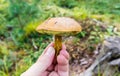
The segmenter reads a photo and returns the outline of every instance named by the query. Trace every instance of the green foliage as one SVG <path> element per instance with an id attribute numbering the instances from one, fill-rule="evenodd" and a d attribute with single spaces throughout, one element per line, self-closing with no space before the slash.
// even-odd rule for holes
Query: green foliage
<path id="1" fill-rule="evenodd" d="M 86 36 L 87 32 L 85 31 L 83 31 L 79 33 L 78 32 L 77 37 L 78 37 L 82 38 Z"/>
<path id="2" fill-rule="evenodd" d="M 19 23 L 19 26 L 23 26 L 22 27 L 27 23 L 31 21 L 35 18 L 37 18 L 38 13 L 37 15 L 38 9 L 39 8 L 35 7 L 34 3 L 32 4 L 23 0 L 9 0 L 9 9 L 8 7 L 9 14 L 9 18 L 8 19 L 10 20 L 11 24 L 14 19 L 17 23 L 18 25 Z M 16 23 L 14 24 L 13 22 L 13 25 L 17 24 Z"/>
<path id="3" fill-rule="evenodd" d="M 90 14 L 90 13 L 85 7 L 81 7 L 81 8 L 76 7 L 74 8 L 73 9 L 73 17 L 78 20 L 82 20 L 88 18 L 89 18 Z"/>
<path id="4" fill-rule="evenodd" d="M 72 8 L 76 6 L 78 4 L 76 0 L 56 0 L 58 1 L 55 0 L 55 2 L 56 2 L 58 6 L 65 8 Z"/>
<path id="5" fill-rule="evenodd" d="M 24 36 L 27 36 L 31 34 L 31 33 L 37 31 L 35 30 L 38 25 L 40 25 L 40 22 L 30 22 L 32 23 L 28 23 L 24 28 L 24 32 L 25 30 Z"/>

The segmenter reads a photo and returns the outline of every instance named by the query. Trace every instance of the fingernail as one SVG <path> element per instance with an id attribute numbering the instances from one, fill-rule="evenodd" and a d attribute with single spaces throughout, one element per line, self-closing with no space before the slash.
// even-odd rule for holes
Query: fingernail
<path id="1" fill-rule="evenodd" d="M 65 50 L 66 50 L 66 48 L 65 44 L 62 44 L 62 49 Z"/>
<path id="2" fill-rule="evenodd" d="M 53 47 L 49 47 L 45 54 L 46 55 L 50 56 L 54 54 L 55 51 Z"/>

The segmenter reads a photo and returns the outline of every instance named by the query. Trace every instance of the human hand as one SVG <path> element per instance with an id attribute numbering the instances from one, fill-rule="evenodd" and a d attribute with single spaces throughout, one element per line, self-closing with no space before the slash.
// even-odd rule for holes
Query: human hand
<path id="1" fill-rule="evenodd" d="M 66 48 L 65 45 L 62 45 L 62 50 L 61 50 L 59 55 L 57 57 L 57 63 L 55 66 L 53 63 L 54 59 L 55 51 L 53 47 L 54 44 L 53 43 L 49 44 L 42 54 L 38 59 L 36 63 L 35 63 L 25 72 L 20 76 L 69 76 L 69 55 L 67 51 L 66 52 Z"/>

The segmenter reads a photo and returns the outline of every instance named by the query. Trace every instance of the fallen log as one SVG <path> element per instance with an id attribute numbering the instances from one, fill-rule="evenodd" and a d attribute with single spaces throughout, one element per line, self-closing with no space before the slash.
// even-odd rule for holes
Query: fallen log
<path id="1" fill-rule="evenodd" d="M 102 76 L 114 76 L 115 74 L 120 72 L 120 67 L 119 69 L 120 63 L 120 37 L 108 37 L 110 38 L 106 38 L 102 44 L 99 50 L 100 53 L 99 54 L 92 65 L 87 69 L 83 72 L 76 76 L 99 76 L 97 75 Z"/>

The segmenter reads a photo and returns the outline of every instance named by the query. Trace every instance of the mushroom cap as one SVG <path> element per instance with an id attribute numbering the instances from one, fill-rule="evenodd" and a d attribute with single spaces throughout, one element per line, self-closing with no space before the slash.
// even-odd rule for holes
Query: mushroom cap
<path id="1" fill-rule="evenodd" d="M 52 18 L 48 19 L 45 21 L 40 25 L 36 28 L 36 31 L 40 32 L 38 33 L 43 33 L 55 35 L 69 35 L 79 33 L 82 29 L 79 23 L 73 19 L 72 18 L 64 17 L 54 17 L 56 18 Z"/>

